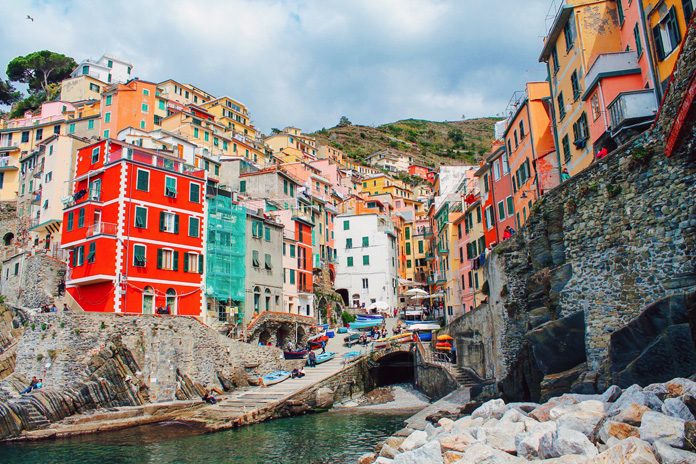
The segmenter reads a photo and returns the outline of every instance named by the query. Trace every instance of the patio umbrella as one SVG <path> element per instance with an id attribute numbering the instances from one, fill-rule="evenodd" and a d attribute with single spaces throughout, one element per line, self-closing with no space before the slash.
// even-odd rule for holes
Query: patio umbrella
<path id="1" fill-rule="evenodd" d="M 367 309 L 373 310 L 371 309 L 382 310 L 387 310 L 389 309 L 389 305 L 385 302 L 381 301 L 375 301 L 377 302 L 371 304 Z"/>
<path id="2" fill-rule="evenodd" d="M 416 295 L 411 297 L 412 300 L 421 300 L 428 299 L 429 297 L 429 295 L 427 293 L 423 295 Z"/>
<path id="3" fill-rule="evenodd" d="M 408 290 L 403 294 L 406 296 L 427 296 L 427 292 L 421 289 L 417 288 L 413 288 Z"/>
<path id="4" fill-rule="evenodd" d="M 445 334 L 443 335 L 439 335 L 437 338 L 438 341 L 447 341 L 454 340 L 452 339 L 454 338 L 449 335 Z"/>
<path id="5" fill-rule="evenodd" d="M 439 298 L 444 297 L 444 293 L 442 292 L 437 292 L 431 295 L 430 296 L 430 297 L 435 298 Z"/>

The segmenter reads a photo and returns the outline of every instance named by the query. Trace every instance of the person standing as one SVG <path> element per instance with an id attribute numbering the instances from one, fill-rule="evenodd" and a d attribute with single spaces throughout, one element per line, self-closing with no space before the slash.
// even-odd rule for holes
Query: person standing
<path id="1" fill-rule="evenodd" d="M 326 351 L 326 341 L 324 340 L 322 340 L 321 345 L 322 353 L 323 355 Z"/>
<path id="2" fill-rule="evenodd" d="M 561 181 L 564 182 L 570 179 L 571 177 L 569 173 L 567 168 L 563 168 L 561 175 Z"/>
<path id="3" fill-rule="evenodd" d="M 316 367 L 316 353 L 315 355 L 314 351 L 310 351 L 309 355 L 308 356 L 308 361 L 307 363 L 308 367 Z"/>

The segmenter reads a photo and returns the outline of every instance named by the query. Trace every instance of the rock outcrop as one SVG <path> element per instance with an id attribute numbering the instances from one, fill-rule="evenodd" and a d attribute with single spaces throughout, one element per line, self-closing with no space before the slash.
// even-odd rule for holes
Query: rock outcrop
<path id="1" fill-rule="evenodd" d="M 682 404 L 692 397 L 696 383 L 687 379 L 674 379 L 668 383 L 652 385 L 648 390 L 635 385 L 623 391 L 614 385 L 601 395 L 565 394 L 541 405 L 505 403 L 500 400 L 492 400 L 482 405 L 471 414 L 455 419 L 441 418 L 436 426 L 427 426 L 424 431 L 417 430 L 398 440 L 392 437 L 379 446 L 373 455 L 363 457 L 361 462 L 402 463 L 440 462 L 447 463 L 518 463 L 533 462 L 563 464 L 645 463 L 696 463 L 696 456 L 689 434 L 696 422 L 662 413 L 664 403 L 678 401 Z M 630 408 L 641 411 L 640 415 L 623 413 Z"/>

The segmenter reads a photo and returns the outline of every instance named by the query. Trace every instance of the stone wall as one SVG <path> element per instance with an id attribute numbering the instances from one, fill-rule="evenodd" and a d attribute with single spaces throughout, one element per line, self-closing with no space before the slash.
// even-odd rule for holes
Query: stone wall
<path id="1" fill-rule="evenodd" d="M 669 355 L 670 345 L 655 358 L 646 357 L 648 346 L 633 342 L 630 355 L 623 356 L 616 351 L 629 345 L 627 339 L 638 334 L 647 339 L 666 340 L 668 334 L 678 332 L 684 351 L 694 351 L 685 310 L 658 309 L 686 303 L 683 297 L 696 290 L 696 129 L 693 115 L 686 121 L 681 144 L 669 159 L 664 155 L 664 141 L 685 91 L 696 69 L 696 34 L 691 33 L 687 40 L 670 90 L 654 127 L 547 194 L 535 205 L 526 226 L 513 238 L 495 248 L 486 265 L 488 304 L 454 321 L 450 331 L 457 339 L 460 358 L 484 377 L 495 377 L 503 395 L 509 399 L 536 400 L 550 393 L 570 390 L 587 392 L 603 388 L 620 380 L 620 375 L 632 361 L 640 359 L 644 372 L 630 371 L 631 382 L 649 383 L 692 374 L 690 354 L 685 363 L 669 363 L 670 369 L 661 369 L 659 379 L 649 375 L 650 365 Z M 639 318 L 643 319 L 631 334 L 612 342 L 613 336 Z M 659 319 L 665 314 L 675 316 L 666 327 Z M 660 301 L 665 301 L 657 310 L 646 307 Z M 653 333 L 643 329 L 660 325 Z"/>
<path id="2" fill-rule="evenodd" d="M 53 303 L 59 295 L 59 284 L 64 281 L 66 270 L 66 264 L 43 253 L 30 254 L 25 252 L 14 256 L 3 263 L 4 267 L 1 278 L 2 284 L 1 292 L 8 304 L 26 308 L 38 308 L 43 305 Z M 14 275 L 15 264 L 18 264 L 18 274 Z"/>
<path id="3" fill-rule="evenodd" d="M 417 352 L 415 358 L 414 381 L 414 386 L 433 401 L 440 399 L 458 388 L 458 384 L 452 377 L 446 369 L 435 364 L 425 362 Z"/>

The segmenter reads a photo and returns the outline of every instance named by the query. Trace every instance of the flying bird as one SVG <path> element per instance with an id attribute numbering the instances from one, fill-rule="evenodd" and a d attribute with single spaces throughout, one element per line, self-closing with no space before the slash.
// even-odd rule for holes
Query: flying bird
<path id="1" fill-rule="evenodd" d="M 26 18 L 27 19 L 32 21 L 33 23 L 34 19 L 29 15 L 27 15 Z"/>

